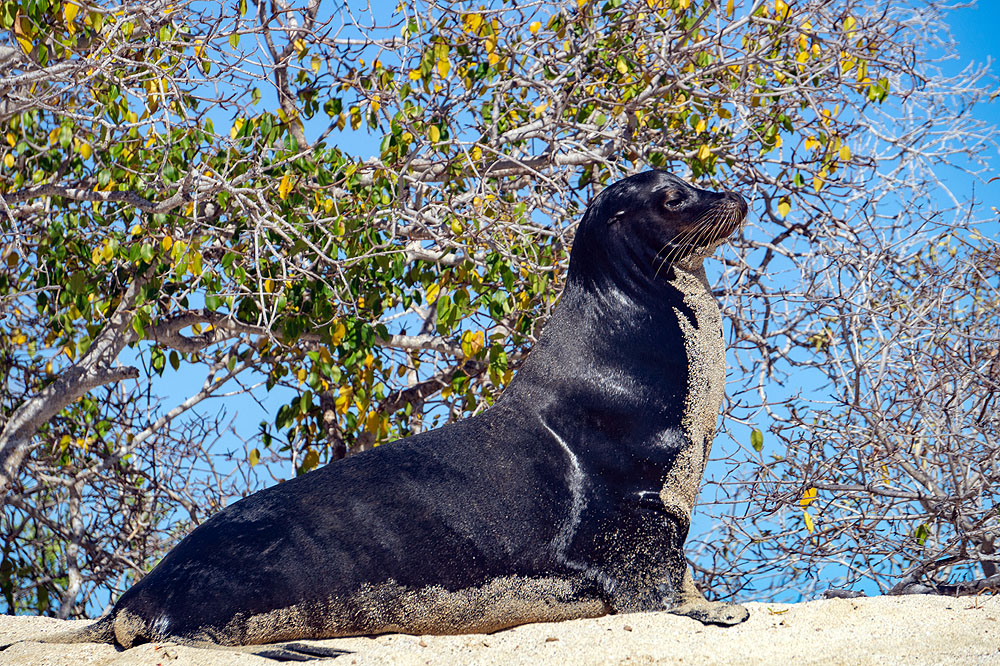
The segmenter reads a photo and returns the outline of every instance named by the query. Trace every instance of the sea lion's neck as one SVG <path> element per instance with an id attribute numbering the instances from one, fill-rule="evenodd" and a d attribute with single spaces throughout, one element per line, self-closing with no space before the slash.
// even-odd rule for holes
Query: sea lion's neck
<path id="1" fill-rule="evenodd" d="M 501 400 L 510 402 L 516 399 L 538 400 L 557 384 L 564 387 L 575 384 L 582 394 L 595 393 L 604 404 L 625 406 L 625 402 L 659 403 L 682 402 L 687 390 L 688 360 L 684 350 L 692 348 L 687 338 L 708 333 L 721 339 L 719 311 L 709 288 L 701 259 L 682 265 L 672 265 L 653 281 L 640 281 L 631 276 L 624 280 L 602 279 L 570 280 L 539 340 Z M 578 401 L 582 409 L 590 408 L 589 398 Z M 609 401 L 608 393 L 623 394 Z"/>

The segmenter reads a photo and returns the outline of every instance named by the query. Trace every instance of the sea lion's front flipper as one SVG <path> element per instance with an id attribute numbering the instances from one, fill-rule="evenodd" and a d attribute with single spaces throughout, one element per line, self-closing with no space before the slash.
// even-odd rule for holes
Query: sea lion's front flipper
<path id="1" fill-rule="evenodd" d="M 677 603 L 670 609 L 670 613 L 686 616 L 706 624 L 729 626 L 741 623 L 747 620 L 749 616 L 748 610 L 742 605 L 726 602 L 712 602 L 707 600 L 694 584 L 690 569 L 686 567 L 681 589 L 677 597 Z"/>

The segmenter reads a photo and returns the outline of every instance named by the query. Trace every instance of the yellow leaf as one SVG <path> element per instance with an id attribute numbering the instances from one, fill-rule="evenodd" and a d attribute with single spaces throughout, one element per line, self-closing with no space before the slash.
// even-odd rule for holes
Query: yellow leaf
<path id="1" fill-rule="evenodd" d="M 731 18 L 733 14 L 734 10 L 734 0 L 728 0 L 726 7 L 726 14 L 727 18 Z"/>
<path id="2" fill-rule="evenodd" d="M 172 237 L 168 235 L 163 238 L 161 242 L 161 246 L 164 251 L 169 251 L 173 245 L 173 241 Z"/>
<path id="3" fill-rule="evenodd" d="M 143 229 L 141 225 L 137 223 L 131 229 L 131 235 L 136 236 L 140 235 L 142 233 Z"/>
<path id="4" fill-rule="evenodd" d="M 823 186 L 824 178 L 818 175 L 813 178 L 814 189 L 817 193 L 821 190 Z"/>
<path id="5" fill-rule="evenodd" d="M 16 144 L 16 137 L 11 133 L 7 133 L 5 138 L 6 138 L 7 143 L 13 148 Z"/>
<path id="6" fill-rule="evenodd" d="M 776 16 L 777 20 L 783 20 L 787 16 L 789 9 L 787 3 L 782 0 L 775 0 L 774 4 Z"/>
<path id="7" fill-rule="evenodd" d="M 433 304 L 438 297 L 440 290 L 440 285 L 436 284 L 432 284 L 427 288 L 425 293 L 426 299 L 427 304 Z"/>
<path id="8" fill-rule="evenodd" d="M 422 76 L 422 75 L 419 69 L 412 69 L 408 74 L 408 79 L 415 81 L 419 80 Z"/>
<path id="9" fill-rule="evenodd" d="M 810 136 L 805 140 L 804 144 L 806 149 L 809 150 L 821 144 L 815 137 Z"/>
<path id="10" fill-rule="evenodd" d="M 254 448 L 249 453 L 248 457 L 251 467 L 259 463 L 260 459 L 260 453 L 258 449 Z"/>
<path id="11" fill-rule="evenodd" d="M 282 200 L 286 200 L 292 188 L 292 183 L 291 174 L 287 173 L 282 177 L 282 179 L 278 189 L 279 196 Z"/>
<path id="12" fill-rule="evenodd" d="M 703 161 L 708 159 L 711 154 L 709 147 L 704 144 L 699 148 L 697 155 L 698 159 Z"/>
<path id="13" fill-rule="evenodd" d="M 696 125 L 696 132 L 704 132 L 707 126 L 705 119 L 700 119 Z"/>
<path id="14" fill-rule="evenodd" d="M 477 145 L 472 148 L 471 153 L 471 157 L 473 161 L 477 161 L 481 160 L 482 156 L 482 149 Z"/>
<path id="15" fill-rule="evenodd" d="M 803 514 L 803 519 L 806 527 L 810 534 L 813 533 L 815 528 L 813 520 L 809 513 L 804 511 Z"/>
<path id="16" fill-rule="evenodd" d="M 463 353 L 467 358 L 471 358 L 475 356 L 483 349 L 485 341 L 485 333 L 481 330 L 479 331 L 467 331 L 462 335 L 461 346 Z"/>
<path id="17" fill-rule="evenodd" d="M 30 54 L 33 46 L 31 40 L 20 37 L 16 37 L 18 42 L 25 54 Z"/>
<path id="18" fill-rule="evenodd" d="M 263 282 L 263 288 L 264 292 L 269 293 L 274 293 L 274 282 L 269 278 Z"/>
<path id="19" fill-rule="evenodd" d="M 529 26 L 529 30 L 532 35 L 537 34 L 540 29 L 542 25 L 540 21 L 533 21 Z M 729 1 L 732 2 L 732 0 Z"/>
<path id="20" fill-rule="evenodd" d="M 201 58 L 204 52 L 204 45 L 203 40 L 197 39 L 194 43 L 194 52 L 197 57 Z"/>
<path id="21" fill-rule="evenodd" d="M 577 0 L 577 4 L 579 8 L 582 8 L 586 6 L 589 2 L 589 0 Z"/>
<path id="22" fill-rule="evenodd" d="M 800 500 L 800 506 L 804 509 L 808 507 L 816 498 L 818 493 L 817 489 L 814 487 L 810 487 L 804 491 L 802 498 Z"/>
<path id="23" fill-rule="evenodd" d="M 789 201 L 782 200 L 778 205 L 777 209 L 779 214 L 782 218 L 786 217 L 790 211 L 791 207 Z"/>
<path id="24" fill-rule="evenodd" d="M 629 70 L 627 63 L 623 57 L 619 56 L 616 62 L 616 68 L 619 73 L 623 74 L 627 74 Z"/>
<path id="25" fill-rule="evenodd" d="M 8 168 L 12 168 L 15 164 L 15 159 L 13 155 L 8 152 L 4 157 L 3 161 L 4 165 Z"/>
<path id="26" fill-rule="evenodd" d="M 306 43 L 300 38 L 293 41 L 293 45 L 296 50 L 300 56 L 305 54 L 306 50 Z"/>
<path id="27" fill-rule="evenodd" d="M 242 118 L 238 118 L 234 120 L 233 125 L 230 131 L 230 137 L 234 140 L 241 130 L 246 121 Z"/>
<path id="28" fill-rule="evenodd" d="M 346 332 L 346 327 L 342 322 L 338 321 L 335 326 L 333 332 L 331 341 L 334 346 L 339 345 L 345 336 Z"/>
<path id="29" fill-rule="evenodd" d="M 338 396 L 335 401 L 335 407 L 337 412 L 341 414 L 346 414 L 351 404 L 353 397 L 353 389 L 350 387 L 342 387 L 338 389 Z"/>
<path id="30" fill-rule="evenodd" d="M 76 5 L 68 2 L 63 4 L 63 13 L 65 24 L 70 35 L 75 34 L 76 28 L 74 22 L 74 20 L 79 11 L 80 7 Z"/>
<path id="31" fill-rule="evenodd" d="M 314 73 L 318 73 L 320 69 L 321 65 L 321 59 L 317 56 L 314 55 L 311 60 L 311 68 Z"/>
<path id="32" fill-rule="evenodd" d="M 89 143 L 82 141 L 78 139 L 74 139 L 74 143 L 76 144 L 77 152 L 85 159 L 89 159 L 93 153 L 91 145 Z"/>
<path id="33" fill-rule="evenodd" d="M 428 136 L 431 142 L 436 143 L 440 140 L 441 136 L 440 129 L 435 125 L 431 125 L 428 130 Z"/>
<path id="34" fill-rule="evenodd" d="M 437 65 L 437 70 L 441 78 L 445 78 L 447 77 L 451 67 L 450 60 L 449 62 L 448 58 L 438 58 Z"/>
<path id="35" fill-rule="evenodd" d="M 370 411 L 365 418 L 365 430 L 369 432 L 374 432 L 378 430 L 381 422 L 380 414 L 376 411 Z"/>
<path id="36" fill-rule="evenodd" d="M 483 22 L 483 19 L 481 15 L 473 13 L 474 14 L 466 14 L 463 18 L 463 23 L 467 32 L 478 34 L 479 29 Z"/>
<path id="37" fill-rule="evenodd" d="M 312 449 L 309 449 L 304 457 L 301 467 L 302 471 L 305 472 L 310 470 L 316 467 L 319 461 L 319 456 L 318 452 Z"/>
<path id="38" fill-rule="evenodd" d="M 839 156 L 841 161 L 849 161 L 851 158 L 851 154 L 850 150 L 847 145 L 842 145 L 839 152 Z"/>

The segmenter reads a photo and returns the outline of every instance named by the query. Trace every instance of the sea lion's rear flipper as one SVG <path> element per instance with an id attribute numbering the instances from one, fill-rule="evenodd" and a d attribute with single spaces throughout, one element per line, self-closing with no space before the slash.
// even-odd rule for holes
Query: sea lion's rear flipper
<path id="1" fill-rule="evenodd" d="M 697 588 L 694 583 L 689 566 L 685 571 L 682 587 L 678 594 L 676 603 L 668 612 L 689 617 L 705 624 L 728 626 L 742 623 L 748 619 L 749 613 L 745 607 L 734 603 L 708 601 Z"/>
<path id="2" fill-rule="evenodd" d="M 311 661 L 334 658 L 342 655 L 349 654 L 349 651 L 300 643 L 287 643 L 269 646 L 265 649 L 253 650 L 253 654 L 277 661 L 287 661 L 298 662 Z"/>

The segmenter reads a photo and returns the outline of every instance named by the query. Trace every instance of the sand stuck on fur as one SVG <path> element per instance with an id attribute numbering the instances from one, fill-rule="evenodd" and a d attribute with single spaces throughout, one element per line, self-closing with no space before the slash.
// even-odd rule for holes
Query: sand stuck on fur
<path id="1" fill-rule="evenodd" d="M 794 604 L 749 603 L 750 619 L 737 627 L 706 627 L 691 619 L 660 613 L 618 615 L 592 619 L 527 625 L 489 635 L 431 636 L 391 635 L 306 642 L 345 651 L 344 655 L 323 662 L 338 666 L 380 664 L 552 664 L 558 666 L 582 664 L 786 665 L 833 664 L 947 665 L 1000 664 L 1000 597 L 958 597 L 916 596 L 825 600 Z M 0 616 L 0 645 L 14 644 L 0 652 L 0 664 L 7 666 L 203 665 L 208 666 L 273 665 L 279 662 L 231 649 L 204 650 L 167 643 L 146 644 L 120 653 L 107 644 L 62 645 L 38 643 L 31 639 L 87 624 L 38 617 Z"/>

